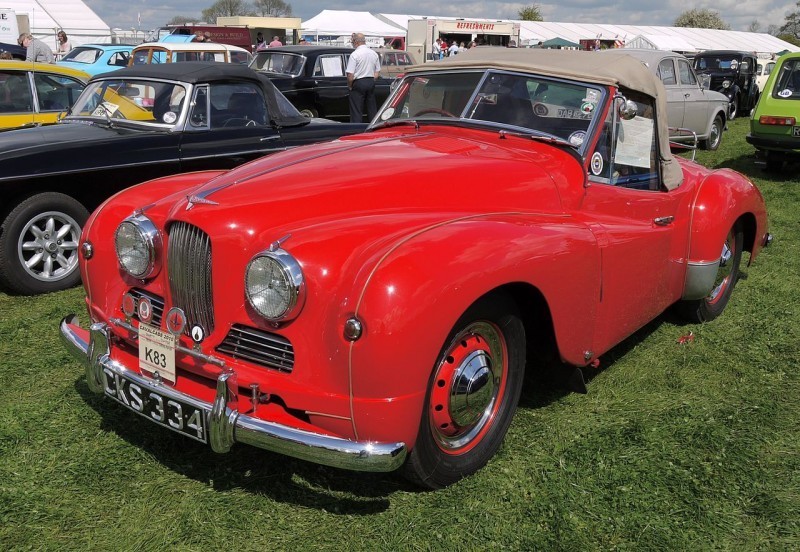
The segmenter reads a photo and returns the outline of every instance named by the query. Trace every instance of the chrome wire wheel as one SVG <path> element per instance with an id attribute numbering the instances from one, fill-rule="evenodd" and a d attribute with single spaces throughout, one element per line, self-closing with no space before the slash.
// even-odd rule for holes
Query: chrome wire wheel
<path id="1" fill-rule="evenodd" d="M 457 335 L 443 359 L 437 367 L 430 396 L 430 416 L 432 433 L 437 444 L 444 452 L 462 453 L 468 450 L 476 443 L 491 424 L 496 415 L 498 406 L 501 402 L 508 370 L 506 344 L 498 328 L 489 322 L 479 321 L 470 325 Z"/>
<path id="2" fill-rule="evenodd" d="M 64 279 L 77 270 L 78 260 L 78 247 L 81 228 L 79 223 L 70 216 L 62 212 L 54 211 L 48 211 L 36 215 L 25 224 L 19 236 L 17 251 L 19 260 L 26 273 L 37 280 L 45 282 L 52 282 Z"/>

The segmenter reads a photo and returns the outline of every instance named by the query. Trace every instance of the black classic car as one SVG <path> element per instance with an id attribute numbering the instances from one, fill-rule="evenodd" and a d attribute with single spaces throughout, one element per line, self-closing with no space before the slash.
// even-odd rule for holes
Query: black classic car
<path id="1" fill-rule="evenodd" d="M 723 93 L 729 99 L 729 118 L 733 119 L 738 115 L 748 115 L 750 111 L 757 104 L 759 93 L 756 74 L 757 64 L 755 55 L 751 52 L 724 50 L 708 50 L 696 55 L 693 62 L 695 71 L 700 78 L 709 78 L 708 88 Z"/>
<path id="2" fill-rule="evenodd" d="M 264 76 L 240 65 L 194 62 L 176 64 L 137 66 L 94 77 L 60 124 L 0 133 L 0 286 L 19 294 L 35 294 L 67 288 L 79 282 L 77 240 L 90 211 L 118 190 L 153 178 L 181 172 L 230 168 L 267 154 L 363 131 L 367 124 L 349 124 L 303 117 Z"/>
<path id="3" fill-rule="evenodd" d="M 302 114 L 308 117 L 323 117 L 338 120 L 349 121 L 349 92 L 345 71 L 349 57 L 354 48 L 346 47 L 316 46 L 298 45 L 271 48 L 256 53 L 250 67 L 268 76 L 276 87 L 289 99 Z M 376 100 L 379 107 L 388 96 L 393 78 L 380 77 L 376 81 Z"/>

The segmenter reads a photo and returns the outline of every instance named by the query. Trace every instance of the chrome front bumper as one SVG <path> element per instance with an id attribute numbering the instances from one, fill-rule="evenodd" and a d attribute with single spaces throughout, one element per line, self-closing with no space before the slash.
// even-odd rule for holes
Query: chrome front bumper
<path id="1" fill-rule="evenodd" d="M 61 339 L 70 353 L 85 365 L 88 386 L 92 392 L 104 393 L 104 372 L 109 372 L 128 379 L 145 390 L 152 391 L 164 397 L 196 405 L 207 413 L 208 441 L 214 452 L 225 453 L 237 442 L 320 464 L 357 471 L 388 472 L 400 468 L 408 451 L 404 443 L 376 443 L 353 441 L 299 429 L 245 415 L 228 406 L 237 389 L 235 373 L 227 369 L 217 379 L 215 401 L 210 404 L 143 376 L 110 358 L 111 331 L 108 325 L 101 323 L 93 324 L 86 335 L 86 330 L 81 330 L 76 315 L 69 315 L 60 322 Z"/>

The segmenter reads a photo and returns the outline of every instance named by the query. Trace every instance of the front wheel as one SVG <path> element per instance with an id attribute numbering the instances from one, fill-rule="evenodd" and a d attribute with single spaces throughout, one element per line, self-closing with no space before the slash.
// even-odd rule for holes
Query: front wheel
<path id="1" fill-rule="evenodd" d="M 84 206 L 73 198 L 59 193 L 45 192 L 27 198 L 14 208 L 2 223 L 0 238 L 0 285 L 13 292 L 26 295 L 33 295 L 66 289 L 79 284 L 78 256 L 79 240 L 82 228 L 88 217 L 88 212 Z"/>
<path id="2" fill-rule="evenodd" d="M 724 125 L 721 116 L 717 115 L 712 124 L 708 139 L 705 140 L 702 145 L 703 149 L 713 151 L 717 150 L 721 142 Z"/>
<path id="3" fill-rule="evenodd" d="M 505 295 L 494 294 L 477 301 L 456 323 L 442 350 L 429 383 L 417 440 L 404 467 L 405 476 L 417 484 L 431 488 L 443 488 L 482 468 L 499 448 L 513 417 L 521 392 L 525 363 L 525 330 L 514 303 Z"/>
<path id="4" fill-rule="evenodd" d="M 743 233 L 741 223 L 737 222 L 730 230 L 722 246 L 719 268 L 712 290 L 706 297 L 698 300 L 689 300 L 678 303 L 682 314 L 689 321 L 695 323 L 708 322 L 718 317 L 726 307 L 740 274 L 739 269 L 742 255 L 743 243 Z"/>
<path id="5" fill-rule="evenodd" d="M 738 108 L 739 98 L 737 94 L 731 101 L 729 105 L 729 119 L 731 120 L 735 119 L 738 113 Z"/>

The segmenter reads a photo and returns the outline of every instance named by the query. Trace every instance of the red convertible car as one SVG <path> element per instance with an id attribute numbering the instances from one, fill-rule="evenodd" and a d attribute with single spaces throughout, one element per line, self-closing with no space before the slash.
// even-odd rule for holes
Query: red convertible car
<path id="1" fill-rule="evenodd" d="M 437 489 L 481 469 L 499 448 L 515 411 L 524 378 L 554 358 L 573 371 L 596 362 L 598 357 L 674 304 L 693 321 L 708 321 L 720 315 L 731 297 L 742 262 L 753 260 L 769 239 L 764 201 L 752 181 L 731 170 L 710 170 L 670 154 L 663 86 L 637 59 L 611 54 L 598 65 L 595 53 L 479 48 L 452 59 L 409 69 L 365 134 L 279 153 L 225 172 L 198 172 L 159 179 L 125 190 L 104 203 L 87 221 L 79 244 L 90 326 L 84 330 L 74 314 L 63 319 L 59 330 L 69 350 L 85 364 L 88 386 L 152 422 L 225 452 L 242 443 L 323 464 L 355 470 L 402 471 L 413 481 Z"/>

